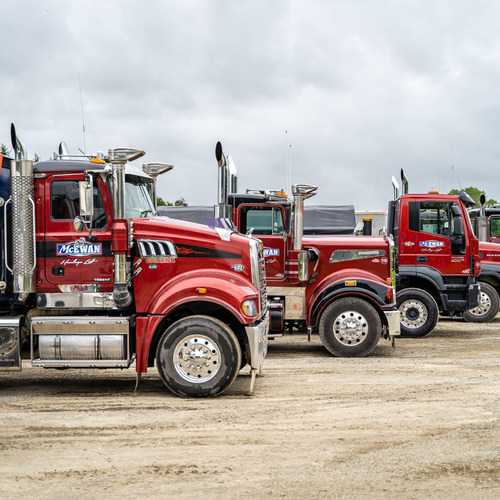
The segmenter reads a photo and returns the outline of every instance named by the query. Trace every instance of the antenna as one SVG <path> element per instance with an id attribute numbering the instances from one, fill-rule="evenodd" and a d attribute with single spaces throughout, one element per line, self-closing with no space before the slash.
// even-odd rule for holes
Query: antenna
<path id="1" fill-rule="evenodd" d="M 84 151 L 88 150 L 87 149 L 86 144 L 85 125 L 84 112 L 82 94 L 81 78 L 79 74 L 79 87 L 80 93 L 81 107 L 82 123 L 83 137 L 84 147 Z"/>
<path id="2" fill-rule="evenodd" d="M 285 131 L 286 145 L 286 153 L 285 157 L 287 176 L 287 182 L 286 191 L 292 190 L 291 189 L 291 183 L 292 185 L 291 176 L 291 155 L 292 151 L 291 150 L 292 146 L 293 145 L 289 144 L 288 137 L 288 133 L 286 129 Z"/>

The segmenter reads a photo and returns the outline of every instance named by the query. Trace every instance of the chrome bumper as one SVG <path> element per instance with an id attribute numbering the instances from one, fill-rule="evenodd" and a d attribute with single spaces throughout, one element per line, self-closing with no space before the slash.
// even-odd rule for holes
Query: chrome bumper
<path id="1" fill-rule="evenodd" d="M 390 336 L 398 336 L 401 334 L 400 327 L 400 311 L 396 309 L 397 310 L 384 311 L 386 318 L 388 326 L 387 333 Z"/>
<path id="2" fill-rule="evenodd" d="M 250 360 L 250 365 L 252 370 L 261 371 L 264 359 L 267 353 L 269 322 L 269 313 L 268 310 L 261 320 L 261 321 L 245 328 L 248 340 Z"/>

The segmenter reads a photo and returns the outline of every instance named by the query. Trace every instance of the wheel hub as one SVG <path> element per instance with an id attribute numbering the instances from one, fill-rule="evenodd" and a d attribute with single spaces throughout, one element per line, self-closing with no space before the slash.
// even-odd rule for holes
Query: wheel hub
<path id="1" fill-rule="evenodd" d="M 480 301 L 478 305 L 474 308 L 469 310 L 470 313 L 476 315 L 483 315 L 487 313 L 491 308 L 491 300 L 488 294 L 481 292 L 480 295 Z"/>
<path id="2" fill-rule="evenodd" d="M 413 300 L 408 300 L 402 303 L 400 307 L 401 318 L 401 322 L 404 326 L 408 328 L 412 328 L 416 329 L 423 325 L 426 321 L 428 316 L 427 309 L 423 303 L 415 299 L 411 299 Z"/>
<path id="3" fill-rule="evenodd" d="M 334 330 L 334 334 L 337 340 L 344 345 L 360 344 L 366 337 L 368 332 L 368 323 L 363 315 L 354 311 L 347 311 L 340 314 L 335 320 L 333 326 Z"/>
<path id="4" fill-rule="evenodd" d="M 214 377 L 219 370 L 221 354 L 219 346 L 211 339 L 202 335 L 190 336 L 183 339 L 176 345 L 173 354 L 174 365 L 177 372 L 183 379 L 190 382 L 201 383 L 205 382 Z"/>

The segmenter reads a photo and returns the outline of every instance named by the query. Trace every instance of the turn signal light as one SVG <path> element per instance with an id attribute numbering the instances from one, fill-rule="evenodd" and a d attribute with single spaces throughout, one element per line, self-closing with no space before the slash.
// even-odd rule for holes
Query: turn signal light
<path id="1" fill-rule="evenodd" d="M 207 289 L 205 288 L 197 288 L 196 291 L 197 294 L 205 294 L 207 293 Z"/>
<path id="2" fill-rule="evenodd" d="M 356 281 L 352 280 L 353 281 L 345 281 L 345 285 L 348 286 L 356 286 Z"/>
<path id="3" fill-rule="evenodd" d="M 257 307 L 255 301 L 251 299 L 249 299 L 244 301 L 241 305 L 242 312 L 243 312 L 245 316 L 250 317 L 254 317 L 257 313 Z"/>

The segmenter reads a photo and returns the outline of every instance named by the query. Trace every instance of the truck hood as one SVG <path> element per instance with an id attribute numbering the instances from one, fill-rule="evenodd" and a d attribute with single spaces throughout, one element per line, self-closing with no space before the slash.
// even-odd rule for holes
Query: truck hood
<path id="1" fill-rule="evenodd" d="M 212 248 L 223 249 L 231 249 L 232 252 L 248 252 L 248 238 L 235 232 L 226 229 L 209 227 L 205 225 L 172 219 L 168 217 L 155 216 L 157 217 L 151 217 L 131 219 L 133 235 L 135 239 L 163 239 L 170 240 L 175 243 L 182 242 L 200 246 L 208 246 Z"/>

